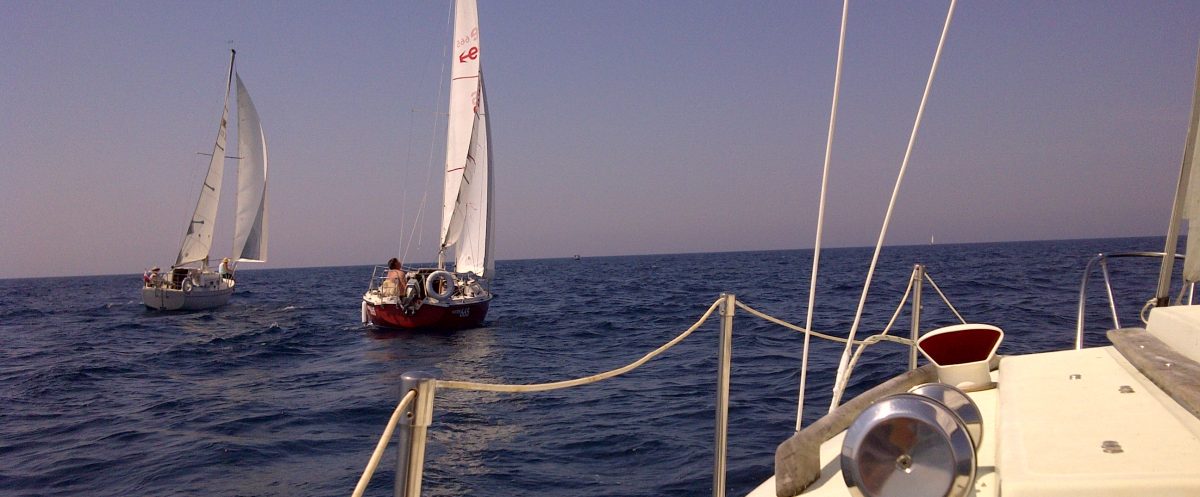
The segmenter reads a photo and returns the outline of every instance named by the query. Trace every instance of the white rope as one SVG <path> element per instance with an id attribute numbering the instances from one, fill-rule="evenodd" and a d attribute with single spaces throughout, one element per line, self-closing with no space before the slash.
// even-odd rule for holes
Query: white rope
<path id="1" fill-rule="evenodd" d="M 921 121 L 951 22 L 957 0 L 951 0 L 948 11 L 931 68 L 903 159 L 886 212 L 852 326 L 849 337 L 852 341 L 860 324 L 870 286 L 899 192 L 900 187 L 912 154 Z M 845 386 L 843 375 L 848 365 L 851 348 L 848 342 L 840 359 L 829 412 L 833 411 L 840 402 Z"/>
<path id="2" fill-rule="evenodd" d="M 365 469 L 352 494 L 352 497 L 361 497 L 365 491 L 367 486 L 373 475 L 381 459 L 394 430 L 403 412 L 416 396 L 415 390 L 410 390 L 402 399 L 394 411 Z"/>
<path id="3" fill-rule="evenodd" d="M 909 278 L 909 283 L 893 314 L 885 327 L 881 333 L 883 335 L 887 335 L 895 323 L 907 302 L 913 288 L 915 278 L 912 277 L 918 272 L 914 269 L 913 273 Z M 919 284 L 919 281 L 915 283 Z"/>
<path id="4" fill-rule="evenodd" d="M 859 346 L 856 348 L 852 358 L 848 363 L 844 375 L 844 384 L 848 385 L 858 361 L 867 346 L 883 341 L 888 341 L 902 344 L 911 347 L 915 346 L 914 340 L 888 335 L 902 311 L 915 285 L 921 282 L 913 277 L 918 273 L 915 268 L 908 280 L 908 285 L 901 299 L 889 321 L 881 333 L 871 336 L 864 340 L 854 343 Z"/>
<path id="5" fill-rule="evenodd" d="M 807 329 L 799 326 L 779 319 L 761 312 L 737 300 L 736 306 L 759 318 L 781 326 L 807 335 L 810 334 L 818 338 L 841 343 L 846 343 L 848 339 Z"/>
<path id="6" fill-rule="evenodd" d="M 845 382 L 848 384 L 853 371 L 861 355 L 867 346 L 883 341 L 887 341 L 913 346 L 914 342 L 910 339 L 883 334 L 879 334 L 871 336 L 860 342 L 853 355 L 853 357 L 849 363 L 846 374 Z"/>
<path id="7" fill-rule="evenodd" d="M 715 301 L 699 319 L 696 323 L 675 338 L 634 362 L 622 367 L 602 373 L 577 379 L 537 384 L 494 384 L 458 381 L 436 380 L 436 388 L 441 388 L 516 393 L 546 391 L 566 388 L 598 382 L 627 372 L 637 368 L 680 342 L 696 330 L 705 322 L 724 300 L 723 298 Z"/>
<path id="8" fill-rule="evenodd" d="M 807 309 L 805 329 L 812 330 L 818 271 L 822 240 L 824 216 L 828 179 L 839 97 L 847 21 L 849 0 L 844 0 L 843 5 L 831 109 L 819 199 L 817 224 Z M 801 431 L 810 345 L 810 333 L 805 333 L 803 344 L 798 401 L 795 426 L 795 431 Z"/>

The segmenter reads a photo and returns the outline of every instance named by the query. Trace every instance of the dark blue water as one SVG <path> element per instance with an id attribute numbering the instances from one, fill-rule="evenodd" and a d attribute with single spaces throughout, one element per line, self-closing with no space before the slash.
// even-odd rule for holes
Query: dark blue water
<path id="1" fill-rule="evenodd" d="M 687 329 L 722 291 L 732 292 L 751 307 L 803 324 L 811 262 L 810 250 L 498 262 L 495 299 L 485 328 L 437 334 L 375 332 L 359 325 L 359 301 L 371 272 L 370 266 L 239 271 L 239 290 L 227 307 L 207 312 L 163 313 L 146 310 L 138 299 L 139 275 L 0 281 L 0 495 L 349 495 L 399 398 L 398 378 L 407 371 L 432 370 L 444 379 L 515 383 L 556 381 L 599 373 L 631 362 Z M 701 495 L 711 493 L 718 320 L 712 320 L 684 342 L 631 374 L 584 387 L 532 394 L 504 394 L 439 390 L 426 467 L 425 495 L 517 495 L 616 496 Z M 860 335 L 881 328 L 891 316 L 915 262 L 925 263 L 936 282 L 968 320 L 999 325 L 1007 332 L 1001 353 L 1062 349 L 1072 345 L 1079 281 L 1088 258 L 1098 252 L 1161 250 L 1161 238 L 899 247 L 885 249 Z M 739 313 L 735 323 L 728 477 L 730 495 L 741 495 L 771 474 L 774 448 L 793 432 L 801 336 Z M 851 324 L 871 249 L 837 249 L 824 251 L 815 328 L 844 335 Z M 1114 261 L 1113 273 L 1129 325 L 1153 290 L 1154 262 Z M 814 419 L 826 406 L 840 345 L 815 341 L 806 419 Z M 884 343 L 866 354 L 852 388 L 857 392 L 904 368 L 907 350 Z M 923 330 L 955 322 L 927 286 Z M 367 494 L 392 495 L 394 456 L 390 449 Z M 1091 291 L 1090 326 L 1098 331 L 1110 325 L 1098 285 Z M 908 310 L 900 316 L 898 334 L 908 335 Z M 1093 331 L 1088 343 L 1104 344 L 1103 333 Z"/>

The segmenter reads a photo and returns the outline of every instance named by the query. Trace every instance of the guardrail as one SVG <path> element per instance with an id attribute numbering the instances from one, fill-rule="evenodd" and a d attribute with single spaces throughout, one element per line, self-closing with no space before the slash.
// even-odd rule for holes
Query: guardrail
<path id="1" fill-rule="evenodd" d="M 671 340 L 633 362 L 619 368 L 593 375 L 569 380 L 536 384 L 495 384 L 437 379 L 433 374 L 421 371 L 404 373 L 401 384 L 402 398 L 395 410 L 352 495 L 360 497 L 365 490 L 392 436 L 396 432 L 398 451 L 394 495 L 398 497 L 420 497 L 427 430 L 432 421 L 434 401 L 438 389 L 451 389 L 513 393 L 537 392 L 575 387 L 605 380 L 634 370 L 684 340 L 708 321 L 714 312 L 719 310 L 720 319 L 716 414 L 716 431 L 714 437 L 713 497 L 725 497 L 726 454 L 733 324 L 736 309 L 740 308 L 753 316 L 797 332 L 832 341 L 846 343 L 847 339 L 807 329 L 765 314 L 736 299 L 734 294 L 722 294 L 700 317 L 694 324 Z M 916 264 L 907 289 L 890 321 L 881 332 L 861 340 L 852 341 L 858 348 L 844 375 L 846 380 L 851 376 L 855 364 L 866 346 L 881 342 L 894 342 L 910 347 L 910 370 L 916 367 L 915 339 L 919 335 L 921 299 L 920 287 L 927 281 L 961 322 L 962 318 L 921 266 Z M 912 339 L 887 335 L 912 295 Z M 799 403 L 803 404 L 803 391 Z"/>
<path id="2" fill-rule="evenodd" d="M 1121 326 L 1114 294 L 1108 269 L 1108 260 L 1119 258 L 1156 258 L 1161 259 L 1167 255 L 1165 252 L 1123 252 L 1110 254 L 1100 253 L 1090 259 L 1085 268 L 1079 290 L 1079 297 L 1075 344 L 1077 350 L 1083 348 L 1083 339 L 1086 310 L 1086 292 L 1092 271 L 1098 263 L 1103 278 L 1114 329 L 1119 329 Z M 1190 305 L 1194 291 L 1194 283 L 1181 287 L 1181 295 L 1175 300 L 1181 303 L 1186 289 L 1187 300 Z M 1176 253 L 1173 257 L 1177 260 L 1183 260 L 1186 256 Z M 1143 314 L 1147 307 L 1152 306 L 1155 300 L 1151 299 L 1143 308 Z"/>

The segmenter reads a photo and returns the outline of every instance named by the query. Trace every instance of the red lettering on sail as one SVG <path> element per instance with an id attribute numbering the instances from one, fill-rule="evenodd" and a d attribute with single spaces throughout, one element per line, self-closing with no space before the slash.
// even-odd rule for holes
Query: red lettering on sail
<path id="1" fill-rule="evenodd" d="M 467 59 L 474 60 L 478 58 L 479 51 L 478 47 L 471 47 L 470 49 L 463 52 L 459 54 L 458 58 L 460 63 L 466 63 Z"/>
<path id="2" fill-rule="evenodd" d="M 478 28 L 476 27 L 471 30 L 469 34 L 459 37 L 456 41 L 456 48 L 458 48 L 478 40 Z"/>

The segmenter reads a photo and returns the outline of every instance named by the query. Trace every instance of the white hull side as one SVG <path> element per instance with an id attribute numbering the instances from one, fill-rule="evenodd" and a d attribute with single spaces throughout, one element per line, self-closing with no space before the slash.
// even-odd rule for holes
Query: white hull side
<path id="1" fill-rule="evenodd" d="M 142 292 L 143 304 L 152 309 L 169 311 L 176 310 L 201 310 L 215 308 L 226 304 L 234 292 L 235 285 L 232 280 L 227 280 L 229 285 L 220 285 L 216 288 L 194 288 L 188 291 L 163 287 L 143 287 Z"/>

